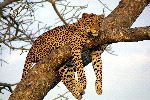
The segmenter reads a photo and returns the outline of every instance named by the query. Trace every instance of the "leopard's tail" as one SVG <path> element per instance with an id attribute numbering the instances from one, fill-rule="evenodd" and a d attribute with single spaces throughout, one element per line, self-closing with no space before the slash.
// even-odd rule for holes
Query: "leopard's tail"
<path id="1" fill-rule="evenodd" d="M 22 79 L 25 78 L 29 71 L 31 67 L 32 63 L 28 56 L 27 55 L 25 62 L 23 71 L 22 78 Z"/>

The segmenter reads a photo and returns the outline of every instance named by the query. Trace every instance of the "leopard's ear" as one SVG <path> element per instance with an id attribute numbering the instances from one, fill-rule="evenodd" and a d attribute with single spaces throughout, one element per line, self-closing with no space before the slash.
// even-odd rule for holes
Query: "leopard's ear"
<path id="1" fill-rule="evenodd" d="M 82 16 L 82 18 L 85 18 L 89 15 L 87 13 L 83 13 Z"/>
<path id="2" fill-rule="evenodd" d="M 105 18 L 104 14 L 100 14 L 102 15 L 98 15 L 99 19 L 104 19 Z"/>

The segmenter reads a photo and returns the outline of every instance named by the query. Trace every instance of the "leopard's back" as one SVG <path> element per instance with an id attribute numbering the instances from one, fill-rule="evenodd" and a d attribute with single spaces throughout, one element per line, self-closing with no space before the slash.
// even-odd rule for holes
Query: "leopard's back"
<path id="1" fill-rule="evenodd" d="M 26 59 L 30 60 L 35 63 L 37 62 L 47 55 L 51 53 L 51 51 L 65 45 L 65 44 L 70 42 L 70 39 L 69 38 L 72 34 L 73 33 L 69 31 L 68 32 L 67 27 L 63 26 L 59 26 L 61 27 L 58 27 L 46 32 L 37 38 L 33 44 L 27 56 L 28 58 Z"/>
<path id="2" fill-rule="evenodd" d="M 78 34 L 83 32 L 74 32 L 73 27 L 73 25 L 69 25 L 71 26 L 60 26 L 55 28 L 51 30 L 46 32 L 37 38 L 34 42 L 27 55 L 25 63 L 22 77 L 24 77 L 28 72 L 32 65 L 32 63 L 36 63 L 40 61 L 41 59 L 50 54 L 52 50 L 56 49 L 65 45 L 66 44 L 71 44 L 71 42 L 84 40 L 81 38 L 84 37 L 85 39 L 84 35 L 82 35 Z M 75 38 L 79 37 L 78 38 L 78 39 Z"/>

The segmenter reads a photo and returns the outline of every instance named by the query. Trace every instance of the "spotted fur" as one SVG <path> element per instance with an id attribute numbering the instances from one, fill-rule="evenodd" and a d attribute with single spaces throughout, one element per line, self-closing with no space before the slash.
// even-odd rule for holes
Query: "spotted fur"
<path id="1" fill-rule="evenodd" d="M 103 94 L 102 93 L 102 62 L 101 55 L 106 48 L 107 46 L 107 44 L 104 45 L 100 47 L 98 46 L 94 48 L 91 54 L 93 68 L 96 76 L 95 87 L 96 93 L 99 95 Z"/>
<path id="2" fill-rule="evenodd" d="M 100 50 L 96 50 L 91 53 L 92 61 L 93 68 L 96 75 L 95 87 L 96 93 L 100 95 L 101 93 L 102 95 L 102 62 L 101 57 L 102 51 Z"/>

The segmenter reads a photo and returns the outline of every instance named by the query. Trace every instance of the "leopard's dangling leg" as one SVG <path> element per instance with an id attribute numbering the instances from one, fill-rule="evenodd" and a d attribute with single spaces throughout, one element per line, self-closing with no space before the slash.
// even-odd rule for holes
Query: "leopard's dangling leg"
<path id="1" fill-rule="evenodd" d="M 101 55 L 103 51 L 101 50 L 93 50 L 91 54 L 93 67 L 94 69 L 94 71 L 96 75 L 95 88 L 97 94 L 100 95 L 102 94 L 102 62 Z"/>
<path id="2" fill-rule="evenodd" d="M 72 94 L 76 99 L 81 100 L 82 96 L 79 92 L 77 88 L 78 88 L 77 81 L 76 82 L 75 77 L 74 68 L 66 65 L 65 65 L 59 69 L 59 74 L 63 83 Z"/>

